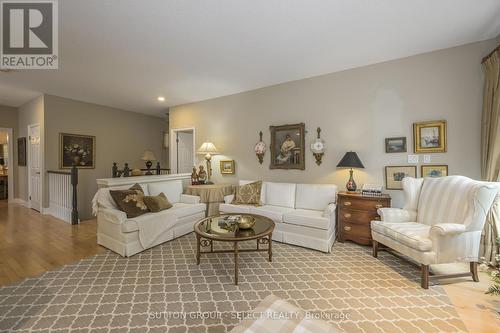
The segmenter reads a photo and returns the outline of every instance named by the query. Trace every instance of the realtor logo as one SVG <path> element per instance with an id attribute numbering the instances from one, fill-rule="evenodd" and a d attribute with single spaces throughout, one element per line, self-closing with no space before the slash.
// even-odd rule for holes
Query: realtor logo
<path id="1" fill-rule="evenodd" d="M 0 68 L 5 69 L 58 69 L 58 31 L 57 0 L 8 1 L 4 0 L 0 1 L 1 33 Z"/>

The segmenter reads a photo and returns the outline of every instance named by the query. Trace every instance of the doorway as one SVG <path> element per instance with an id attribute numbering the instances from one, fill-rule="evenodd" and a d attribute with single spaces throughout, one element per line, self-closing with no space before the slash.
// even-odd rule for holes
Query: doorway
<path id="1" fill-rule="evenodd" d="M 195 132 L 194 128 L 184 128 L 182 129 L 173 129 L 171 136 L 171 155 L 170 160 L 171 162 L 170 167 L 173 173 L 191 173 L 193 167 L 195 162 Z"/>
<path id="2" fill-rule="evenodd" d="M 29 207 L 40 212 L 41 210 L 41 186 L 42 177 L 41 179 L 40 146 L 40 125 L 38 124 L 28 125 L 28 134 L 29 138 L 28 143 L 28 206 Z"/>
<path id="3" fill-rule="evenodd" d="M 0 128 L 0 200 L 4 200 L 13 201 L 14 197 L 14 184 L 13 151 L 13 132 L 12 128 Z"/>

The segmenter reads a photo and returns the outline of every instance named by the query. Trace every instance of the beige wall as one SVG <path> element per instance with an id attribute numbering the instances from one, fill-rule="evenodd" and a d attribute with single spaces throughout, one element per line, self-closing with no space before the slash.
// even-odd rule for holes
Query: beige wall
<path id="1" fill-rule="evenodd" d="M 40 96 L 21 106 L 18 111 L 18 137 L 26 137 L 28 143 L 28 125 L 40 124 L 40 128 L 41 136 L 40 134 L 41 147 L 43 147 L 44 141 L 44 96 Z M 27 201 L 28 199 L 28 171 L 27 166 L 17 166 L 17 160 L 16 163 L 16 174 L 15 197 Z M 43 167 L 44 161 L 43 154 L 43 150 L 40 151 L 41 170 L 41 174 L 43 174 Z"/>
<path id="2" fill-rule="evenodd" d="M 480 64 L 481 60 L 495 45 L 495 40 L 481 42 L 345 71 L 287 83 L 229 96 L 170 108 L 170 128 L 196 127 L 196 144 L 209 140 L 213 142 L 224 155 L 214 157 L 214 181 L 234 182 L 238 179 L 259 179 L 288 182 L 334 183 L 343 189 L 348 176 L 348 170 L 337 170 L 336 165 L 346 151 L 352 150 L 357 152 L 367 169 L 354 172 L 358 185 L 365 183 L 384 183 L 384 165 L 407 165 L 407 154 L 385 154 L 384 137 L 407 136 L 409 149 L 408 153 L 412 153 L 412 122 L 444 119 L 448 121 L 448 152 L 444 154 L 432 154 L 432 164 L 448 164 L 450 174 L 460 174 L 476 178 L 480 178 L 480 129 L 483 77 Z M 298 123 L 306 123 L 306 170 L 269 170 L 270 154 L 266 154 L 263 165 L 259 164 L 253 151 L 260 129 L 264 134 L 264 141 L 270 145 L 269 126 Z M 321 166 L 316 165 L 309 146 L 315 136 L 318 125 L 322 130 L 322 136 L 328 145 Z M 236 159 L 236 174 L 232 176 L 220 176 L 218 160 L 227 159 Z M 401 191 L 391 191 L 395 206 L 401 206 L 403 197 Z"/>
<path id="3" fill-rule="evenodd" d="M 79 169 L 78 202 L 81 220 L 91 218 L 91 201 L 97 189 L 96 179 L 111 177 L 112 162 L 117 162 L 121 169 L 126 161 L 131 168 L 145 168 L 144 162 L 140 160 L 144 150 L 152 150 L 158 159 L 166 155 L 162 147 L 162 134 L 165 130 L 165 119 L 82 102 L 49 95 L 45 95 L 45 170 L 59 170 L 59 133 L 63 132 L 68 133 L 96 136 L 96 169 Z M 48 177 L 45 173 L 44 188 L 44 207 L 48 207 Z M 162 162 L 163 167 L 167 165 Z"/>

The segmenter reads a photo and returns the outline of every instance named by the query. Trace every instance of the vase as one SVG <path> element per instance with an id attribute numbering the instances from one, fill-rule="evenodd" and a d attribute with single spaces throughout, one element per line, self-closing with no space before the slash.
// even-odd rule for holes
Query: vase
<path id="1" fill-rule="evenodd" d="M 347 190 L 351 192 L 356 191 L 357 187 L 357 186 L 353 178 L 353 171 L 352 169 L 348 172 L 350 173 L 350 177 L 346 185 Z"/>

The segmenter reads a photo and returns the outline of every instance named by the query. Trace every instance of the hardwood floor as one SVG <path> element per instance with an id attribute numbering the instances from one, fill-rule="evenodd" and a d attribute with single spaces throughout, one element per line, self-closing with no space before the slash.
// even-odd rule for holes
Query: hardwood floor
<path id="1" fill-rule="evenodd" d="M 96 244 L 96 220 L 90 220 L 74 226 L 47 215 L 42 215 L 37 212 L 19 205 L 7 205 L 6 201 L 0 201 L 0 286 L 17 282 L 27 277 L 34 276 L 44 272 L 95 254 L 106 250 L 102 247 Z M 470 333 L 480 332 L 484 333 L 497 332 L 500 325 L 500 297 L 484 295 L 489 284 L 489 280 L 485 273 L 480 273 L 480 282 L 476 283 L 467 278 L 463 279 L 447 280 L 440 281 Z M 456 265 L 457 271 L 466 271 L 469 267 Z M 443 267 L 449 273 L 449 267 Z"/>
<path id="2" fill-rule="evenodd" d="M 96 220 L 90 220 L 74 226 L 48 215 L 42 215 L 35 211 L 16 204 L 9 204 L 3 199 L 0 203 L 0 286 L 20 281 L 25 278 L 37 275 L 44 272 L 95 254 L 105 250 L 96 243 Z"/>

